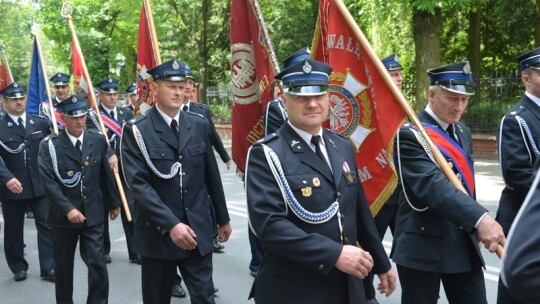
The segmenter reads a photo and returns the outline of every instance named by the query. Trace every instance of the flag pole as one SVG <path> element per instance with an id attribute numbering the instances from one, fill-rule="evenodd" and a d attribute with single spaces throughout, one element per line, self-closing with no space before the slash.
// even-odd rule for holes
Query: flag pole
<path id="1" fill-rule="evenodd" d="M 72 14 L 72 8 L 70 4 L 64 3 L 61 11 L 61 15 L 68 20 L 68 22 L 72 36 L 73 42 L 75 45 L 76 50 L 80 56 L 82 66 L 83 70 L 83 76 L 87 82 L 89 99 L 92 106 L 98 119 L 103 135 L 108 145 L 110 146 L 109 139 L 107 135 L 107 131 L 103 123 L 99 109 L 97 104 L 95 95 L 91 81 L 88 71 L 80 46 L 75 29 L 72 19 L 71 12 Z M 131 214 L 122 184 L 119 174 L 117 170 L 113 170 L 114 175 L 124 210 L 128 221 L 131 222 L 132 220 Z"/>
<path id="2" fill-rule="evenodd" d="M 267 29 L 259 4 L 257 0 L 250 0 L 252 4 L 252 6 L 255 10 L 255 15 L 259 23 L 263 33 L 269 53 L 270 53 L 270 57 L 274 70 L 274 71 L 277 75 L 280 71 L 280 68 L 275 54 L 274 49 L 269 36 Z"/>
<path id="3" fill-rule="evenodd" d="M 6 66 L 10 80 L 10 83 L 13 83 L 14 81 L 10 67 L 5 53 L 5 46 L 1 40 L 0 41 L 0 50 L 2 53 L 3 59 L 6 65 Z"/>
<path id="4" fill-rule="evenodd" d="M 51 121 L 53 126 L 54 133 L 57 134 L 59 133 L 57 123 L 56 117 L 55 113 L 56 111 L 53 105 L 52 100 L 50 96 L 50 86 L 48 81 L 48 77 L 46 71 L 46 65 L 43 58 L 42 54 L 43 54 L 39 37 L 38 30 L 36 27 L 34 34 L 34 38 L 35 37 L 38 50 L 41 66 L 42 71 L 45 82 L 46 89 L 49 106 L 50 112 Z"/>
<path id="5" fill-rule="evenodd" d="M 150 32 L 152 39 L 152 44 L 156 58 L 155 57 L 157 65 L 159 65 L 162 63 L 160 53 L 159 46 L 157 38 L 157 34 L 155 28 L 153 17 L 152 8 L 151 10 L 150 0 L 143 0 L 143 4 L 145 7 L 145 11 L 147 15 L 147 19 L 149 26 Z"/>
<path id="6" fill-rule="evenodd" d="M 459 190 L 467 194 L 467 192 L 464 187 L 455 174 L 438 148 L 434 143 L 427 133 L 420 120 L 401 92 L 393 82 L 388 72 L 378 57 L 360 28 L 344 4 L 341 0 L 334 0 L 334 2 L 350 27 L 355 30 L 353 31 L 360 44 L 367 50 L 366 54 L 374 64 L 377 71 L 384 77 L 382 77 L 394 96 L 399 102 L 402 107 L 405 111 L 407 115 L 417 127 L 429 146 L 432 152 L 436 162 L 447 179 Z M 499 244 L 496 252 L 500 259 L 502 255 L 503 251 L 503 247 Z"/>

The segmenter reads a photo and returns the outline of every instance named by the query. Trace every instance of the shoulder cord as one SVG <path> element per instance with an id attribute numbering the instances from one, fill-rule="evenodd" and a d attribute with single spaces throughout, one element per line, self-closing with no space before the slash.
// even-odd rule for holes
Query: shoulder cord
<path id="1" fill-rule="evenodd" d="M 400 154 L 400 131 L 398 130 L 396 135 L 397 157 L 399 169 L 399 176 L 401 183 L 402 189 L 406 199 L 410 207 L 414 210 L 418 212 L 422 212 L 427 211 L 430 207 L 420 208 L 416 208 L 411 202 L 408 197 L 407 192 L 405 188 L 403 176 L 402 171 L 401 159 Z M 412 128 L 408 129 L 411 130 L 427 154 L 430 159 L 435 163 L 436 162 L 433 156 L 432 152 L 427 143 L 420 133 Z"/>
<path id="2" fill-rule="evenodd" d="M 519 124 L 520 124 L 522 131 L 522 135 L 525 142 L 526 142 L 526 138 L 528 139 L 530 143 L 535 156 L 538 157 L 540 154 L 540 152 L 535 143 L 531 132 L 525 120 L 519 116 L 517 114 L 515 117 Z M 532 155 L 531 155 L 529 150 L 530 162 L 533 163 Z M 524 131 L 525 133 L 524 135 L 523 133 Z"/>
<path id="3" fill-rule="evenodd" d="M 336 213 L 338 218 L 340 229 L 342 228 L 341 223 L 341 215 L 339 209 L 339 203 L 336 201 L 332 203 L 328 209 L 319 213 L 315 213 L 305 210 L 296 199 L 284 175 L 282 167 L 278 157 L 274 151 L 266 145 L 262 144 L 268 164 L 277 182 L 287 206 L 288 205 L 297 217 L 303 221 L 312 224 L 319 224 L 324 223 L 331 219 Z"/>
<path id="4" fill-rule="evenodd" d="M 75 187 L 79 182 L 81 178 L 81 172 L 77 172 L 72 178 L 68 179 L 63 179 L 60 175 L 58 169 L 57 158 L 55 148 L 51 138 L 48 143 L 49 151 L 51 158 L 53 169 L 56 176 L 61 183 L 65 186 L 71 188 L 71 187 Z"/>
<path id="5" fill-rule="evenodd" d="M 0 142 L 0 146 L 4 148 L 7 152 L 12 154 L 16 154 L 20 152 L 24 149 L 25 145 L 24 143 L 21 143 L 19 147 L 15 149 L 11 149 L 7 146 L 1 141 Z"/>
<path id="6" fill-rule="evenodd" d="M 170 173 L 166 174 L 159 172 L 152 162 L 150 158 L 143 138 L 141 133 L 138 129 L 136 125 L 133 125 L 133 131 L 136 142 L 147 164 L 154 174 L 163 179 L 172 179 L 177 173 L 182 171 L 182 164 L 176 161 L 171 167 Z M 180 174 L 180 184 L 182 184 L 182 174 Z"/>

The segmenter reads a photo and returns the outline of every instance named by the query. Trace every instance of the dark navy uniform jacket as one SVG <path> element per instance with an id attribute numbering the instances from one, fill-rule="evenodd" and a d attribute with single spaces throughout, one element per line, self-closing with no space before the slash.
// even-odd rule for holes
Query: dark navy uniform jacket
<path id="1" fill-rule="evenodd" d="M 277 132 L 254 144 L 249 153 L 246 176 L 246 189 L 250 222 L 253 229 L 266 251 L 254 284 L 253 290 L 256 303 L 364 303 L 365 299 L 361 280 L 338 270 L 335 264 L 342 250 L 340 226 L 336 215 L 324 223 L 312 224 L 299 219 L 286 204 L 274 177 L 271 172 L 262 145 L 265 144 L 275 152 L 281 162 L 285 177 L 295 197 L 303 208 L 311 212 L 323 212 L 335 201 L 339 201 L 343 227 L 343 243 L 353 245 L 358 242 L 374 259 L 374 273 L 384 273 L 390 269 L 390 264 L 375 227 L 367 201 L 357 175 L 354 149 L 348 139 L 327 130 L 322 131 L 333 174 L 311 148 L 292 128 L 289 124 L 285 123 Z"/>
<path id="2" fill-rule="evenodd" d="M 503 178 L 505 182 L 505 187 L 502 192 L 497 213 L 497 220 L 501 225 L 506 235 L 507 234 L 514 219 L 522 204 L 534 178 L 534 163 L 538 159 L 538 155 L 540 132 L 540 107 L 524 94 L 519 102 L 512 107 L 506 114 L 501 121 L 497 135 L 497 143 Z M 525 130 L 525 125 L 520 123 L 519 119 L 525 122 L 529 131 L 530 138 Z"/>
<path id="3" fill-rule="evenodd" d="M 89 227 L 103 223 L 105 219 L 106 210 L 120 207 L 120 200 L 108 162 L 106 154 L 108 147 L 103 135 L 85 130 L 82 147 L 82 157 L 79 159 L 79 155 L 64 129 L 59 135 L 52 135 L 41 142 L 39 153 L 39 164 L 40 174 L 43 181 L 46 194 L 50 202 L 49 215 L 49 223 L 54 228 L 76 228 Z M 67 187 L 60 182 L 54 171 L 49 146 L 50 140 L 54 144 L 59 175 L 63 179 L 70 179 L 80 172 L 82 177 L 80 183 L 73 187 Z M 86 219 L 85 223 L 77 224 L 71 223 L 67 218 L 67 214 L 72 208 L 76 208 L 85 215 Z"/>
<path id="4" fill-rule="evenodd" d="M 116 115 L 115 120 L 120 124 L 120 128 L 122 128 L 123 124 L 132 118 L 134 113 L 127 108 L 123 108 L 116 106 Z M 107 133 L 108 139 L 109 139 L 111 148 L 115 150 L 117 156 L 119 157 L 120 153 L 119 149 L 120 139 L 116 136 L 113 137 L 114 133 L 108 129 L 106 125 Z M 93 130 L 97 130 L 95 131 L 101 132 L 100 126 L 96 124 L 98 118 L 94 114 L 89 112 L 86 124 L 88 129 Z M 109 112 L 100 104 L 98 108 L 102 112 L 104 112 L 106 116 L 110 118 Z M 94 115 L 94 119 L 91 119 L 91 115 Z"/>
<path id="5" fill-rule="evenodd" d="M 504 265 L 501 271 L 503 281 L 508 288 L 508 292 L 513 296 L 527 303 L 540 303 L 540 234 L 536 233 L 540 219 L 540 189 L 537 183 L 529 192 L 530 198 L 524 202 L 520 213 L 516 218 L 513 226 L 506 243 L 503 261 Z M 536 179 L 540 178 L 538 175 Z"/>
<path id="6" fill-rule="evenodd" d="M 13 121 L 8 114 L 0 118 L 0 140 L 2 144 L 0 147 L 0 156 L 2 160 L 0 163 L 0 194 L 2 199 L 10 200 L 15 199 L 25 199 L 34 198 L 45 194 L 43 188 L 38 169 L 38 153 L 40 141 L 50 134 L 49 124 L 46 119 L 33 115 L 26 114 L 26 126 L 25 131 L 18 126 L 18 123 Z M 4 185 L 14 177 L 18 179 L 23 186 L 23 191 L 20 195 L 12 192 Z M 7 149 L 16 151 L 22 144 L 25 146 L 17 153 L 10 153 Z"/>
<path id="7" fill-rule="evenodd" d="M 207 120 L 197 114 L 181 112 L 179 118 L 179 140 L 176 139 L 170 128 L 154 106 L 150 111 L 125 123 L 121 144 L 121 160 L 127 182 L 134 194 L 139 207 L 135 225 L 134 249 L 140 255 L 155 258 L 173 260 L 193 256 L 191 252 L 182 249 L 173 243 L 168 233 L 171 228 L 181 222 L 190 226 L 196 234 L 199 253 L 203 256 L 213 251 L 212 239 L 217 233 L 217 225 L 229 223 L 229 217 L 220 176 L 215 157 L 211 147 L 211 127 Z M 151 170 L 135 140 L 133 126 L 136 126 L 141 133 L 150 161 L 160 173 L 169 174 L 173 165 L 178 161 L 182 164 L 182 172 L 169 179 L 164 179 Z"/>
<path id="8" fill-rule="evenodd" d="M 487 210 L 466 194 L 462 192 L 449 182 L 434 161 L 432 161 L 411 130 L 411 125 L 407 124 L 398 131 L 396 142 L 396 166 L 400 182 L 396 191 L 399 191 L 399 206 L 396 221 L 394 240 L 392 248 L 391 257 L 396 264 L 418 270 L 442 273 L 456 273 L 469 271 L 475 267 L 483 266 L 483 260 L 477 244 L 479 240 L 476 233 L 475 225 L 480 218 Z M 461 122 L 456 125 L 456 133 L 459 138 L 461 145 L 467 153 L 472 164 L 472 142 L 470 130 Z M 424 122 L 441 127 L 426 111 L 422 110 L 418 116 Z"/>
<path id="9" fill-rule="evenodd" d="M 215 129 L 211 116 L 210 110 L 207 105 L 190 103 L 189 111 L 200 114 L 209 121 L 212 127 L 212 144 L 222 160 L 225 163 L 229 161 L 230 157 L 227 152 L 219 135 Z"/>

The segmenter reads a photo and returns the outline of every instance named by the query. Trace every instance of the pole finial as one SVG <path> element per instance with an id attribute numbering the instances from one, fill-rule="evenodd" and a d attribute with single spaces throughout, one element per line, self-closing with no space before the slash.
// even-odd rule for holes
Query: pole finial
<path id="1" fill-rule="evenodd" d="M 72 12 L 73 10 L 72 5 L 70 2 L 66 1 L 67 2 L 63 2 L 61 10 L 61 15 L 66 18 L 71 18 Z"/>

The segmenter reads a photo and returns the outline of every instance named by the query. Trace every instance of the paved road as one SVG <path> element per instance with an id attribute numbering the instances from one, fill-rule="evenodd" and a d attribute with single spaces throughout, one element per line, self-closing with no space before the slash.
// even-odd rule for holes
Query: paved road
<path id="1" fill-rule="evenodd" d="M 245 198 L 245 194 L 242 183 L 232 170 L 228 171 L 218 158 L 233 228 L 233 233 L 230 240 L 225 244 L 226 248 L 224 253 L 214 255 L 214 276 L 215 284 L 220 290 L 215 302 L 227 304 L 254 303 L 247 300 L 252 281 L 248 268 L 250 254 L 247 233 L 247 216 Z M 0 303 L 4 304 L 25 303 L 54 303 L 54 284 L 40 280 L 37 254 L 36 229 L 32 220 L 26 220 L 25 224 L 26 256 L 30 265 L 28 280 L 20 282 L 14 282 L 11 273 L 6 264 L 3 249 L 3 232 L 0 237 Z M 140 284 L 140 266 L 128 262 L 128 257 L 120 219 L 111 223 L 112 250 L 111 255 L 113 262 L 108 265 L 110 284 L 110 304 L 142 303 Z M 493 161 L 477 161 L 475 165 L 477 172 L 478 200 L 494 214 L 496 210 L 499 196 L 503 186 L 500 175 L 498 163 Z M 488 303 L 496 303 L 497 283 L 500 263 L 497 257 L 483 250 L 487 265 L 485 273 L 485 277 L 488 294 Z M 74 299 L 75 303 L 84 303 L 87 293 L 86 276 L 86 267 L 76 252 L 75 271 L 75 288 Z M 400 289 L 396 291 L 390 298 L 379 298 L 380 303 L 400 303 Z M 383 241 L 388 253 L 391 245 L 391 236 L 387 235 Z M 173 299 L 171 303 L 190 303 L 187 299 Z M 0 222 L 3 227 L 3 218 L 0 216 Z M 439 303 L 448 303 L 445 299 Z"/>

